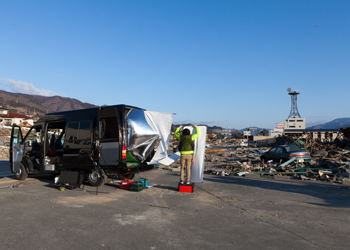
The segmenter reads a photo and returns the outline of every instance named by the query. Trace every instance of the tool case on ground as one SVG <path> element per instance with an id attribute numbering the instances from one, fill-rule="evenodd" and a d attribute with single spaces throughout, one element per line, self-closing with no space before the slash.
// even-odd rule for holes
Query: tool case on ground
<path id="1" fill-rule="evenodd" d="M 69 189 L 73 189 L 77 188 L 81 186 L 85 177 L 84 173 L 83 172 L 75 171 L 61 171 L 59 178 L 57 183 L 53 184 L 51 184 L 51 187 L 63 187 Z"/>
<path id="2" fill-rule="evenodd" d="M 143 190 L 144 186 L 143 188 L 143 183 L 141 182 L 133 182 L 135 183 L 131 183 L 130 186 L 130 191 L 138 192 Z"/>
<path id="3" fill-rule="evenodd" d="M 141 178 L 137 181 L 142 183 L 144 188 L 148 187 L 148 179 L 144 178 Z"/>
<path id="4" fill-rule="evenodd" d="M 194 183 L 187 184 L 183 184 L 179 183 L 178 188 L 179 192 L 189 192 L 191 193 L 195 191 L 194 184 Z"/>
<path id="5" fill-rule="evenodd" d="M 120 187 L 122 189 L 126 190 L 130 190 L 130 187 L 131 183 L 135 182 L 132 180 L 125 179 L 125 180 L 121 182 Z"/>

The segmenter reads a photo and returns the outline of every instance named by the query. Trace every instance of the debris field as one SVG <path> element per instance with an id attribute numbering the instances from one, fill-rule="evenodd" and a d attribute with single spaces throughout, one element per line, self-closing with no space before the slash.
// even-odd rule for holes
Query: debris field
<path id="1" fill-rule="evenodd" d="M 224 176 L 268 177 L 279 179 L 294 179 L 320 181 L 330 181 L 342 184 L 350 185 L 350 135 L 349 130 L 343 130 L 343 134 L 331 142 L 326 141 L 322 142 L 318 142 L 312 139 L 309 134 L 301 138 L 296 138 L 282 137 L 277 139 L 275 144 L 269 147 L 247 148 L 241 148 L 235 140 L 223 141 L 219 148 L 206 150 L 205 163 L 204 169 L 207 174 L 212 174 Z M 310 152 L 312 158 L 311 162 L 305 163 L 300 163 L 293 161 L 288 164 L 282 164 L 278 162 L 267 161 L 266 163 L 260 160 L 260 155 L 275 145 L 294 144 Z"/>

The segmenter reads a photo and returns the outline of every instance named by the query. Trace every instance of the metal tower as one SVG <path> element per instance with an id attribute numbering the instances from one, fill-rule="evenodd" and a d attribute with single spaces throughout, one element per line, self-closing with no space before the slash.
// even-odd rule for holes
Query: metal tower
<path id="1" fill-rule="evenodd" d="M 286 90 L 290 93 L 287 94 L 291 95 L 291 108 L 290 113 L 288 117 L 289 118 L 301 118 L 301 117 L 298 111 L 297 104 L 297 95 L 301 94 L 300 93 L 298 90 L 292 91 L 291 87 Z"/>

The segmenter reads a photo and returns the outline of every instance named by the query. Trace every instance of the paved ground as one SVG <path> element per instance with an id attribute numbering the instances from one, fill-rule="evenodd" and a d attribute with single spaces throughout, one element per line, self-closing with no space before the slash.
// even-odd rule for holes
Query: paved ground
<path id="1" fill-rule="evenodd" d="M 226 177 L 206 175 L 203 183 L 197 185 L 195 193 L 177 193 L 178 172 L 158 169 L 143 173 L 142 177 L 148 178 L 150 183 L 156 183 L 160 185 L 140 192 L 132 192 L 119 189 L 118 185 L 108 184 L 100 188 L 97 196 L 95 187 L 86 186 L 84 190 L 80 189 L 61 191 L 50 187 L 53 178 L 48 176 L 32 178 L 20 182 L 7 177 L 0 178 L 0 206 L 1 210 L 0 223 L 1 249 L 163 249 L 349 249 L 350 217 L 350 190 L 336 184 L 293 180 L 253 179 L 245 177 Z"/>

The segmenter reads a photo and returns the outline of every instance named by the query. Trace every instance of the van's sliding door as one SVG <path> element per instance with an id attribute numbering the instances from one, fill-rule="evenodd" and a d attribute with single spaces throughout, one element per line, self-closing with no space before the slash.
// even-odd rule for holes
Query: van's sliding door
<path id="1" fill-rule="evenodd" d="M 99 164 L 103 166 L 116 166 L 120 164 L 120 159 L 121 155 L 119 142 L 121 137 L 120 130 L 119 121 L 117 116 L 117 112 L 115 107 L 102 107 L 99 111 L 99 134 L 101 151 L 100 152 Z"/>

